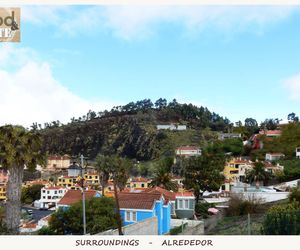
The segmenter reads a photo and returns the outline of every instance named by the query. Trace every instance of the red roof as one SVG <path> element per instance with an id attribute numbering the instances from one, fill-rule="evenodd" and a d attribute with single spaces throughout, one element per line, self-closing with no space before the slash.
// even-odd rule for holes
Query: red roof
<path id="1" fill-rule="evenodd" d="M 263 131 L 265 130 L 261 130 L 260 129 L 259 134 L 266 134 L 267 136 L 270 135 L 281 135 L 282 131 L 280 130 L 271 130 Z"/>
<path id="2" fill-rule="evenodd" d="M 68 190 L 66 194 L 63 197 L 58 203 L 58 204 L 63 205 L 71 205 L 78 202 L 82 200 L 82 194 L 80 190 Z M 87 190 L 86 192 L 85 190 L 85 195 L 86 199 L 90 199 L 96 196 L 96 190 Z"/>
<path id="3" fill-rule="evenodd" d="M 182 147 L 178 147 L 177 150 L 198 150 L 201 148 L 194 146 L 180 146 Z"/>
<path id="4" fill-rule="evenodd" d="M 65 187 L 59 186 L 48 186 L 50 187 L 45 187 L 45 189 L 50 190 L 55 190 L 62 189 Z"/>
<path id="5" fill-rule="evenodd" d="M 176 197 L 175 193 L 167 190 L 160 187 L 155 187 L 153 188 L 149 188 L 145 189 L 144 193 L 154 193 L 158 192 L 164 195 L 165 199 L 170 200 L 171 200 L 175 201 Z"/>
<path id="6" fill-rule="evenodd" d="M 149 182 L 150 180 L 146 178 L 140 177 L 132 179 L 131 183 L 132 182 Z"/>
<path id="7" fill-rule="evenodd" d="M 121 192 L 118 196 L 119 200 L 119 204 L 120 208 L 129 209 L 145 209 L 150 210 L 148 209 L 153 209 L 154 206 L 156 201 L 160 200 L 162 196 L 162 194 L 158 192 L 152 193 L 146 193 L 144 192 L 140 193 L 136 193 Z"/>
<path id="8" fill-rule="evenodd" d="M 176 195 L 176 197 L 194 197 L 194 196 L 193 192 L 177 192 Z"/>
<path id="9" fill-rule="evenodd" d="M 26 224 L 25 224 L 21 227 L 24 228 L 29 228 L 27 229 L 31 228 L 32 229 L 37 227 L 37 224 L 32 223 L 28 223 Z"/>
<path id="10" fill-rule="evenodd" d="M 72 158 L 68 155 L 62 155 L 64 156 L 56 155 L 50 155 L 48 158 L 48 160 L 69 160 Z"/>

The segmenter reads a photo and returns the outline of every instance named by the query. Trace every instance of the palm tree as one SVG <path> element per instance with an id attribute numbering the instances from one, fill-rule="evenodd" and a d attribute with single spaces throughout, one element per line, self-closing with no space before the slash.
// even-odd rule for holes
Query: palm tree
<path id="1" fill-rule="evenodd" d="M 36 131 L 28 131 L 20 126 L 7 125 L 0 127 L 0 164 L 3 168 L 8 169 L 8 173 L 7 194 L 6 192 L 7 199 L 5 217 L 5 222 L 6 226 L 13 234 L 17 234 L 20 222 L 21 194 L 22 181 L 25 167 L 30 170 L 34 170 L 37 164 L 44 165 L 45 161 L 43 154 L 41 152 L 41 139 L 39 135 Z"/>
<path id="2" fill-rule="evenodd" d="M 154 171 L 152 180 L 150 184 L 149 183 L 150 187 L 158 186 L 168 190 L 177 191 L 178 188 L 176 183 L 171 180 L 172 178 L 171 171 L 173 164 L 173 159 L 170 157 L 164 157 L 166 158 L 162 158 L 157 164 L 156 162 L 156 167 Z"/>
<path id="3" fill-rule="evenodd" d="M 98 172 L 99 172 L 100 182 L 102 189 L 102 196 L 104 197 L 105 194 L 104 190 L 108 182 L 110 175 L 110 170 L 112 162 L 110 157 L 102 155 L 98 155 L 96 158 L 96 164 L 95 166 Z"/>
<path id="4" fill-rule="evenodd" d="M 265 171 L 265 168 L 263 163 L 261 162 L 255 162 L 254 165 L 253 169 L 249 171 L 246 175 L 246 179 L 247 179 L 249 183 L 255 182 L 256 188 L 258 189 L 260 185 L 260 181 L 266 182 L 269 178 L 269 173 Z"/>

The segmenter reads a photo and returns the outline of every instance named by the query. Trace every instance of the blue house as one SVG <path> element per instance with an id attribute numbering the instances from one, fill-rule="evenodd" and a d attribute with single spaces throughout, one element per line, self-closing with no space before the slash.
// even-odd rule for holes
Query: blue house
<path id="1" fill-rule="evenodd" d="M 120 192 L 119 195 L 119 200 L 120 212 L 124 226 L 138 222 L 156 216 L 157 220 L 158 235 L 162 235 L 167 233 L 170 231 L 171 211 L 171 205 L 169 201 L 164 196 L 164 195 L 158 192 L 152 193 L 134 193 Z"/>

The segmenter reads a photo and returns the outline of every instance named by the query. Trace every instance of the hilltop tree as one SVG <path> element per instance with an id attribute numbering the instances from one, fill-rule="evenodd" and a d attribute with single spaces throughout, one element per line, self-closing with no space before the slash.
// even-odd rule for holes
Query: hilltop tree
<path id="1" fill-rule="evenodd" d="M 187 158 L 184 162 L 184 185 L 186 189 L 193 189 L 197 204 L 205 191 L 213 191 L 219 189 L 225 177 L 221 173 L 224 168 L 225 162 L 225 157 L 222 155 L 215 155 L 204 152 L 202 156 L 198 157 L 193 157 Z"/>
<path id="2" fill-rule="evenodd" d="M 22 180 L 25 166 L 30 170 L 34 170 L 37 164 L 44 165 L 45 160 L 41 151 L 41 139 L 38 132 L 28 131 L 23 128 L 24 127 L 7 125 L 0 127 L 0 165 L 9 170 L 9 175 L 7 187 L 7 194 L 6 212 L 5 221 L 7 228 L 16 234 L 18 231 L 20 220 L 21 194 Z"/>
<path id="3" fill-rule="evenodd" d="M 158 109 L 166 108 L 167 106 L 167 100 L 162 98 L 159 98 L 155 103 L 155 107 Z"/>
<path id="4" fill-rule="evenodd" d="M 260 124 L 260 128 L 263 129 L 272 130 L 276 130 L 279 124 L 280 120 L 277 118 L 273 119 L 265 119 L 265 121 Z"/>
<path id="5" fill-rule="evenodd" d="M 292 112 L 292 113 L 289 114 L 287 118 L 289 122 L 299 122 L 299 118 L 300 117 L 296 116 L 296 114 Z"/>

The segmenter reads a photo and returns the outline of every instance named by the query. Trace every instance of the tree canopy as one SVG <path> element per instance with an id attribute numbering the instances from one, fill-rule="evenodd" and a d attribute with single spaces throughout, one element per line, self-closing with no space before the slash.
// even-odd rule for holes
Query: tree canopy
<path id="1" fill-rule="evenodd" d="M 223 171 L 225 163 L 225 157 L 222 155 L 216 155 L 205 153 L 199 157 L 193 157 L 187 158 L 184 162 L 184 184 L 187 189 L 193 189 L 197 202 L 199 199 L 201 195 L 202 197 L 203 192 L 208 191 L 215 191 L 219 189 L 224 180 L 224 177 L 221 172 Z"/>
<path id="2" fill-rule="evenodd" d="M 87 233 L 94 234 L 102 232 L 110 229 L 114 229 L 117 227 L 115 211 L 115 203 L 113 199 L 105 197 L 99 198 L 93 198 L 86 201 L 86 213 Z M 72 205 L 68 208 L 61 208 L 56 212 L 52 215 L 49 223 L 49 227 L 40 231 L 39 234 L 46 234 L 69 235 L 69 234 L 78 235 L 83 234 L 82 213 L 82 202 Z"/>

